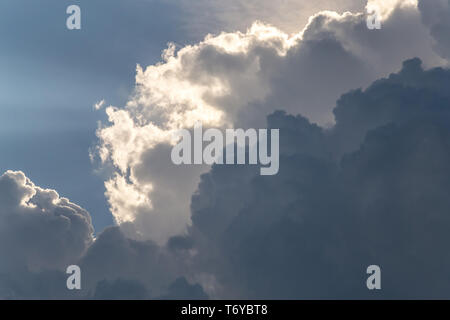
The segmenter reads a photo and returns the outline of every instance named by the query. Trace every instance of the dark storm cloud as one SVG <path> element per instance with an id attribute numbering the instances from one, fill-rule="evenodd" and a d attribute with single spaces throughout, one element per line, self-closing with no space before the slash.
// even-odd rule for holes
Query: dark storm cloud
<path id="1" fill-rule="evenodd" d="M 447 89 L 450 85 L 450 71 L 442 69 L 422 70 L 418 58 L 405 62 L 401 72 L 376 82 L 364 91 L 358 90 L 350 92 L 342 97 L 335 108 L 336 126 L 329 130 L 319 128 L 300 116 L 294 117 L 278 111 L 268 117 L 269 127 L 280 128 L 280 170 L 277 176 L 263 177 L 256 174 L 251 167 L 216 166 L 204 176 L 192 203 L 194 225 L 192 233 L 204 255 L 215 256 L 216 265 L 200 254 L 199 265 L 215 275 L 225 295 L 239 293 L 239 297 L 250 298 L 448 298 L 449 285 L 445 281 L 450 265 L 450 255 L 446 254 L 450 225 L 450 96 Z M 367 265 L 378 264 L 382 270 L 382 292 L 369 292 L 365 285 Z"/>

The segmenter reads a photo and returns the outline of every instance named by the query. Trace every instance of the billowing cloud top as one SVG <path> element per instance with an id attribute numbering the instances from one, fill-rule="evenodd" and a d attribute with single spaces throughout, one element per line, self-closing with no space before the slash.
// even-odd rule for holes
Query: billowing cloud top
<path id="1" fill-rule="evenodd" d="M 41 188 L 35 185 L 21 171 L 8 171 L 0 176 L 0 257 L 0 296 L 7 298 L 23 297 L 34 298 L 44 297 L 48 294 L 52 295 L 54 283 L 58 279 L 57 287 L 64 288 L 65 282 L 63 276 L 54 277 L 52 272 L 63 272 L 67 266 L 78 261 L 93 241 L 93 229 L 89 213 L 77 205 L 62 197 L 54 190 Z M 37 280 L 32 278 L 32 274 L 41 274 L 50 279 L 44 280 Z M 38 287 L 44 285 L 45 289 L 41 292 L 33 292 L 32 286 Z M 27 283 L 27 289 L 16 289 L 22 285 L 18 283 Z M 35 282 L 43 281 L 43 285 Z"/>
<path id="2" fill-rule="evenodd" d="M 110 123 L 97 131 L 99 139 L 98 152 L 102 162 L 110 162 L 117 171 L 106 183 L 106 194 L 115 219 L 128 236 L 138 239 L 151 239 L 163 245 L 171 236 L 184 234 L 191 223 L 189 208 L 190 198 L 196 187 L 200 174 L 209 169 L 204 166 L 177 168 L 169 163 L 169 151 L 174 142 L 174 132 L 182 128 L 192 128 L 196 121 L 201 121 L 204 126 L 258 128 L 265 127 L 265 116 L 279 108 L 291 113 L 300 113 L 321 126 L 332 126 L 335 120 L 332 111 L 338 96 L 352 88 L 365 87 L 372 81 L 395 70 L 403 60 L 417 56 L 429 67 L 447 64 L 445 58 L 434 51 L 433 39 L 424 23 L 416 1 L 370 1 L 368 5 L 378 5 L 382 13 L 383 29 L 375 31 L 367 29 L 365 14 L 348 12 L 341 14 L 329 11 L 319 13 L 311 17 L 308 24 L 301 32 L 291 35 L 271 26 L 256 22 L 245 32 L 231 32 L 208 36 L 200 43 L 179 48 L 172 44 L 164 51 L 162 62 L 144 69 L 138 65 L 135 92 L 124 108 L 110 107 L 106 109 Z"/>

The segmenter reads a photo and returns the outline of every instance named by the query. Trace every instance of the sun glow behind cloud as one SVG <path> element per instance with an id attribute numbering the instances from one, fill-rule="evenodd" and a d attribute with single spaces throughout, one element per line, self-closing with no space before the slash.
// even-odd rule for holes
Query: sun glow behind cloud
<path id="1" fill-rule="evenodd" d="M 109 107 L 105 109 L 112 126 L 99 127 L 97 134 L 102 143 L 98 146 L 98 153 L 102 162 L 110 161 L 118 170 L 114 176 L 105 183 L 107 195 L 116 223 L 133 222 L 139 214 L 145 211 L 148 216 L 168 214 L 163 210 L 154 211 L 152 197 L 153 183 L 139 181 L 134 170 L 143 162 L 142 156 L 161 144 L 175 145 L 174 133 L 183 128 L 192 128 L 198 120 L 206 127 L 216 127 L 223 128 L 232 126 L 234 108 L 242 108 L 252 100 L 262 98 L 267 94 L 268 86 L 258 79 L 260 70 L 259 57 L 254 54 L 248 54 L 256 47 L 267 48 L 275 51 L 277 55 L 282 56 L 299 40 L 288 36 L 276 28 L 256 23 L 245 33 L 224 33 L 217 36 L 207 36 L 203 42 L 193 46 L 188 46 L 176 52 L 171 44 L 163 54 L 164 62 L 145 68 L 137 67 L 135 93 L 124 109 Z M 190 223 L 189 214 L 182 224 L 173 224 L 172 230 L 163 231 L 164 237 L 156 239 L 143 231 L 137 232 L 163 243 L 171 236 L 182 233 Z M 245 87 L 239 96 L 233 97 L 236 93 L 234 79 L 242 80 Z M 182 210 L 188 210 L 189 199 L 178 199 L 183 205 Z M 223 104 L 223 100 L 231 99 L 237 102 Z M 224 64 L 215 64 L 214 60 L 221 60 L 225 59 Z M 194 190 L 188 189 L 186 195 L 190 197 Z M 228 60 L 232 70 L 226 66 Z M 245 78 L 239 79 L 243 71 Z M 173 218 L 167 215 L 168 222 Z"/>
<path id="2" fill-rule="evenodd" d="M 365 25 L 365 14 L 347 12 L 340 14 L 330 11 L 321 12 L 311 17 L 306 27 L 300 32 L 290 35 L 276 28 L 257 21 L 245 32 L 224 32 L 217 35 L 209 35 L 201 42 L 181 48 L 171 44 L 162 53 L 163 62 L 145 67 L 137 66 L 135 91 L 125 108 L 109 107 L 105 109 L 111 124 L 99 128 L 97 134 L 99 138 L 98 153 L 103 163 L 110 162 L 117 171 L 105 184 L 107 188 L 106 195 L 116 222 L 135 222 L 128 236 L 140 238 L 149 238 L 163 244 L 172 236 L 185 233 L 191 223 L 189 203 L 197 185 L 200 174 L 208 170 L 208 166 L 192 169 L 184 168 L 188 177 L 170 176 L 160 177 L 156 171 L 169 167 L 154 161 L 166 162 L 170 159 L 159 159 L 156 154 L 161 146 L 175 144 L 174 132 L 186 128 L 192 128 L 196 121 L 200 121 L 204 127 L 264 126 L 265 115 L 279 108 L 284 108 L 290 112 L 302 114 L 323 125 L 332 121 L 332 107 L 340 93 L 375 79 L 413 55 L 421 56 L 427 66 L 440 65 L 441 59 L 431 50 L 428 32 L 423 28 L 417 8 L 417 0 L 398 1 L 370 1 L 368 5 L 380 5 L 386 22 L 396 7 L 406 15 L 403 19 L 409 19 L 415 27 L 414 34 L 420 38 L 418 42 L 408 41 L 412 30 L 404 30 L 401 24 L 389 21 L 391 31 L 402 35 L 400 39 L 391 40 L 389 32 L 381 34 L 386 40 L 375 38 L 372 48 L 367 41 L 371 36 Z M 344 75 L 350 79 L 344 81 L 330 68 L 328 77 L 322 69 L 316 76 L 317 80 L 313 87 L 311 78 L 315 70 L 308 69 L 315 58 L 321 66 L 325 63 L 350 69 L 355 72 L 354 76 Z M 330 62 L 323 54 L 337 49 L 337 56 L 342 55 L 343 61 Z M 283 91 L 297 81 L 298 85 L 295 93 Z M 300 67 L 299 73 L 290 75 L 290 69 Z M 317 44 L 335 47 L 323 49 L 316 48 Z M 363 64 L 358 71 L 354 64 Z M 376 41 L 382 42 L 384 47 L 379 47 Z M 321 92 L 325 85 L 327 92 Z"/>

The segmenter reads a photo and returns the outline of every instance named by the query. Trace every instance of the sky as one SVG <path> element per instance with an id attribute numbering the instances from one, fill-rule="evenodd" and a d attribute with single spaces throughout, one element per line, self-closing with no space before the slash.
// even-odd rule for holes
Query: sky
<path id="1" fill-rule="evenodd" d="M 450 98 L 447 88 L 450 84 L 450 0 L 430 0 L 251 1 L 157 0 L 107 1 L 3 0 L 0 4 L 0 298 L 74 299 L 281 298 L 448 298 L 449 285 L 442 281 L 450 264 L 445 245 L 450 225 L 448 193 L 450 186 L 449 150 Z M 267 128 L 280 130 L 280 170 L 275 176 L 260 176 L 255 166 L 212 165 L 178 166 L 170 161 L 174 133 L 181 129 L 192 130 L 198 120 L 207 128 Z M 366 266 L 378 263 L 383 271 L 383 290 L 376 292 L 366 290 Z M 65 268 L 74 263 L 83 270 L 83 290 L 67 290 Z M 66 29 L 66 8 L 74 3 L 81 8 L 81 30 Z M 366 6 L 377 6 L 381 13 L 381 30 L 367 28 Z"/>

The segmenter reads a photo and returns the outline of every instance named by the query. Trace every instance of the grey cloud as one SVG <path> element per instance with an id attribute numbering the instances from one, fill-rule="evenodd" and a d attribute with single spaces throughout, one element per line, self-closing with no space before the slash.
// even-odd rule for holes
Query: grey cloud
<path id="1" fill-rule="evenodd" d="M 161 247 L 150 241 L 138 241 L 127 238 L 118 227 L 111 227 L 102 232 L 80 262 L 80 266 L 83 271 L 83 277 L 85 285 L 84 294 L 95 299 L 104 299 L 108 298 L 115 299 L 158 299 L 165 296 L 174 298 L 180 296 L 191 299 L 195 299 L 205 294 L 202 289 L 197 283 L 189 284 L 183 276 L 188 275 L 188 257 L 167 248 Z"/>
<path id="2" fill-rule="evenodd" d="M 382 30 L 368 30 L 364 13 L 348 13 L 340 15 L 332 12 L 321 12 L 312 17 L 305 29 L 293 36 L 261 23 L 255 23 L 246 33 L 236 32 L 209 36 L 202 42 L 176 50 L 167 50 L 163 62 L 138 69 L 135 93 L 124 108 L 106 108 L 110 123 L 96 132 L 99 140 L 97 147 L 103 163 L 111 163 L 115 171 L 106 181 L 108 203 L 117 223 L 130 222 L 123 230 L 127 236 L 136 239 L 150 239 L 163 246 L 169 237 L 184 234 L 192 221 L 189 209 L 189 197 L 195 190 L 199 175 L 209 169 L 196 167 L 184 168 L 181 175 L 166 158 L 173 131 L 182 128 L 191 128 L 196 121 L 202 121 L 204 126 L 246 128 L 261 128 L 266 125 L 265 116 L 280 108 L 292 114 L 300 113 L 312 122 L 328 127 L 334 124 L 333 107 L 341 94 L 355 88 L 366 88 L 375 79 L 386 76 L 401 65 L 403 60 L 416 56 L 420 57 L 426 67 L 440 65 L 446 62 L 432 50 L 432 39 L 422 22 L 420 13 L 413 4 L 396 7 L 384 20 Z"/>
<path id="3" fill-rule="evenodd" d="M 360 89 L 342 95 L 333 111 L 337 122 L 332 130 L 333 134 L 331 138 L 333 142 L 334 153 L 339 154 L 348 151 L 352 151 L 359 146 L 367 131 L 394 121 L 401 123 L 414 116 L 435 115 L 437 106 L 448 100 L 449 95 L 445 89 L 449 82 L 449 73 L 444 69 L 438 68 L 423 72 L 420 59 L 415 58 L 404 62 L 402 70 L 398 73 L 390 75 L 387 79 L 376 81 L 364 92 Z M 431 108 L 426 108 L 431 103 L 438 105 Z M 445 107 L 439 112 L 446 112 Z"/>
<path id="4" fill-rule="evenodd" d="M 439 53 L 444 57 L 448 59 L 450 56 L 450 41 L 449 37 L 450 31 L 450 1 L 446 0 L 435 0 L 433 1 L 419 0 L 419 8 L 421 12 L 423 21 L 429 28 L 431 34 L 435 40 L 435 45 Z"/>
<path id="5" fill-rule="evenodd" d="M 21 172 L 8 171 L 0 177 L 0 223 L 1 251 L 9 253 L 9 259 L 2 260 L 1 267 L 12 267 L 17 263 L 22 263 L 32 270 L 41 270 L 47 268 L 61 268 L 80 257 L 86 250 L 93 240 L 93 229 L 89 213 L 65 198 L 60 198 L 56 191 L 37 187 Z"/>
<path id="6" fill-rule="evenodd" d="M 176 3 L 181 4 L 190 20 L 186 26 L 192 32 L 203 35 L 209 32 L 213 32 L 243 30 L 256 21 L 263 21 L 275 26 L 286 32 L 292 33 L 297 31 L 307 23 L 310 16 L 322 10 L 334 10 L 342 13 L 346 11 L 358 12 L 363 10 L 366 3 L 362 0 L 325 0 L 307 1 L 287 0 L 282 3 L 265 0 L 230 0 L 225 3 L 217 0 L 209 1 L 202 0 L 192 1 L 184 0 Z M 201 18 L 198 17 L 201 11 Z"/>
<path id="7" fill-rule="evenodd" d="M 163 143 L 146 145 L 148 131 L 143 130 L 135 135 L 145 139 L 118 146 L 118 155 L 131 154 L 134 162 L 123 171 L 132 172 L 137 186 L 155 183 L 163 188 L 153 191 L 156 210 L 142 210 L 135 219 L 142 230 L 127 222 L 102 232 L 93 243 L 90 214 L 53 191 L 37 188 L 20 172 L 9 172 L 0 178 L 0 255 L 8 258 L 0 260 L 0 296 L 9 298 L 35 297 L 152 298 L 205 297 L 205 292 L 214 297 L 247 298 L 317 298 L 374 297 L 365 290 L 365 265 L 380 263 L 386 283 L 382 297 L 446 297 L 445 271 L 450 262 L 446 254 L 448 218 L 448 146 L 449 70 L 440 69 L 423 72 L 419 59 L 406 61 L 401 71 L 371 85 L 368 89 L 351 91 L 341 97 L 334 110 L 336 125 L 327 130 L 310 122 L 328 123 L 332 120 L 331 111 L 338 96 L 349 89 L 368 86 L 372 80 L 394 70 L 408 56 L 420 56 L 428 67 L 442 62 L 429 46 L 430 38 L 414 10 L 396 10 L 380 32 L 367 30 L 363 16 L 332 17 L 324 13 L 316 16 L 305 30 L 302 39 L 282 56 L 275 51 L 281 46 L 270 44 L 286 36 L 280 32 L 269 41 L 253 36 L 245 36 L 251 45 L 240 53 L 227 52 L 218 46 L 203 44 L 186 49 L 185 61 L 180 61 L 180 79 L 209 86 L 211 79 L 221 78 L 229 85 L 229 94 L 217 97 L 212 93 L 197 97 L 226 111 L 235 126 L 263 126 L 266 115 L 279 108 L 300 116 L 292 116 L 277 111 L 268 117 L 268 126 L 281 129 L 281 163 L 279 175 L 261 178 L 253 166 L 216 166 L 203 176 L 192 201 L 192 224 L 189 235 L 180 235 L 169 240 L 167 249 L 152 242 L 127 239 L 127 233 L 144 233 L 150 229 L 157 236 L 178 233 L 190 224 L 188 200 L 204 167 L 180 172 L 167 162 L 170 147 Z M 422 20 L 429 26 L 442 56 L 446 57 L 445 16 L 421 2 Z M 83 271 L 83 292 L 67 293 L 63 267 L 79 263 Z M 144 107 L 129 112 L 143 123 L 150 123 Z M 176 230 L 161 229 L 177 219 L 183 220 Z M 148 216 L 156 212 L 163 221 Z M 123 128 L 118 126 L 119 137 L 124 137 Z M 139 127 L 131 120 L 133 130 Z"/>
<path id="8" fill-rule="evenodd" d="M 0 178 L 0 298 L 9 299 L 77 299 L 85 298 L 100 299 L 141 299 L 156 298 L 166 295 L 173 297 L 181 296 L 188 297 L 192 294 L 192 298 L 206 297 L 201 287 L 195 283 L 191 284 L 180 278 L 185 274 L 186 262 L 172 250 L 158 246 L 150 241 L 142 242 L 127 239 L 118 227 L 112 227 L 99 234 L 94 241 L 90 215 L 87 211 L 65 198 L 60 197 L 56 191 L 49 189 L 43 189 L 35 185 L 21 171 L 7 171 Z M 66 268 L 71 264 L 80 265 L 82 278 L 82 290 L 68 290 L 66 286 L 67 275 Z"/>
<path id="9" fill-rule="evenodd" d="M 280 128 L 280 172 L 272 177 L 259 176 L 256 166 L 215 166 L 203 177 L 191 205 L 193 223 L 188 235 L 171 238 L 166 248 L 151 241 L 129 240 L 119 227 L 108 228 L 93 242 L 89 214 L 54 191 L 37 188 L 21 172 L 8 172 L 0 178 L 1 255 L 9 258 L 1 262 L 0 293 L 3 298 L 74 298 L 119 299 L 248 298 L 448 298 L 448 287 L 444 280 L 450 265 L 450 257 L 445 253 L 450 223 L 448 194 L 450 187 L 450 96 L 446 88 L 450 85 L 450 70 L 438 68 L 424 71 L 418 58 L 405 62 L 400 72 L 375 82 L 365 90 L 355 90 L 343 95 L 335 108 L 336 126 L 327 130 L 312 123 L 302 116 L 291 116 L 280 110 L 268 116 L 268 128 Z M 80 264 L 83 276 L 83 292 L 69 292 L 64 288 L 66 276 L 63 267 L 68 263 Z M 370 263 L 382 266 L 383 289 L 381 293 L 370 292 L 365 288 L 366 268 Z"/>
<path id="10" fill-rule="evenodd" d="M 450 224 L 448 193 L 450 189 L 450 129 L 450 99 L 447 89 L 450 84 L 450 71 L 440 68 L 423 71 L 417 58 L 405 62 L 401 72 L 376 82 L 367 89 L 350 92 L 340 99 L 335 110 L 337 125 L 330 129 L 318 128 L 300 116 L 294 117 L 278 111 L 268 117 L 269 127 L 280 128 L 281 157 L 279 174 L 272 177 L 260 177 L 249 168 L 214 166 L 211 172 L 203 176 L 198 192 L 192 199 L 193 221 L 192 235 L 205 258 L 200 253 L 197 267 L 215 275 L 222 288 L 222 294 L 250 298 L 448 298 L 448 285 L 445 281 L 450 264 L 450 256 L 446 254 Z M 383 290 L 377 293 L 369 292 L 365 286 L 366 268 L 371 264 L 378 264 L 382 267 Z"/>
<path id="11" fill-rule="evenodd" d="M 10 270 L 6 273 L 0 273 L 0 299 L 5 299 L 78 299 L 83 296 L 66 289 L 66 276 L 62 271 L 54 270 L 47 270 L 39 272 L 33 272 L 22 266 L 18 266 L 15 270 Z"/>

